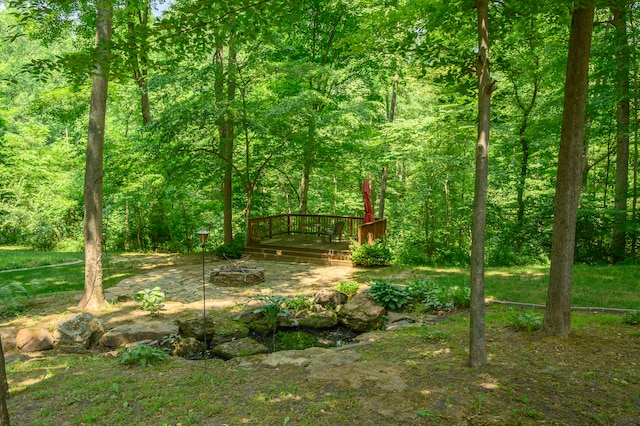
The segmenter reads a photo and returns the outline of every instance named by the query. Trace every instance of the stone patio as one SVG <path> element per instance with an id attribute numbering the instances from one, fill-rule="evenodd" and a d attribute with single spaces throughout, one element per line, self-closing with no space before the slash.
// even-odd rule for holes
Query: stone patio
<path id="1" fill-rule="evenodd" d="M 353 279 L 353 274 L 357 269 L 353 267 L 276 262 L 243 260 L 231 263 L 227 261 L 217 261 L 206 259 L 205 264 L 204 290 L 208 308 L 232 306 L 266 295 L 292 296 L 304 295 L 311 297 L 322 288 L 331 287 L 340 281 Z M 155 270 L 151 272 L 122 280 L 118 285 L 105 290 L 107 301 L 118 300 L 123 301 L 132 299 L 134 294 L 141 290 L 159 287 L 165 293 L 167 302 L 175 302 L 186 305 L 201 303 L 203 298 L 203 273 L 202 264 L 170 267 Z M 252 286 L 242 287 L 222 287 L 209 283 L 209 276 L 212 270 L 227 265 L 250 267 L 260 267 L 265 269 L 265 281 Z"/>

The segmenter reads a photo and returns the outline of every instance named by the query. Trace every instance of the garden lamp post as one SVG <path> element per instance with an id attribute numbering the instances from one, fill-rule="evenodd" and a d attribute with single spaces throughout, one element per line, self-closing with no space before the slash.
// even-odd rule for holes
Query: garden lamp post
<path id="1" fill-rule="evenodd" d="M 205 368 L 205 374 L 206 372 L 207 345 L 206 336 L 206 302 L 205 279 L 205 248 L 206 242 L 209 236 L 209 232 L 205 230 L 200 230 L 197 234 L 200 240 L 202 249 L 202 283 L 203 305 L 203 357 Z"/>

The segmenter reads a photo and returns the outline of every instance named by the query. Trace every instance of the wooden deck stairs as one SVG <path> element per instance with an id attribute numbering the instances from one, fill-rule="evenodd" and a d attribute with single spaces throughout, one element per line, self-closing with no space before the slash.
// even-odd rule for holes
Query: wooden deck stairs
<path id="1" fill-rule="evenodd" d="M 244 255 L 250 259 L 314 264 L 344 266 L 352 266 L 350 250 L 328 250 L 320 249 L 291 247 L 268 245 L 250 245 L 244 248 Z"/>

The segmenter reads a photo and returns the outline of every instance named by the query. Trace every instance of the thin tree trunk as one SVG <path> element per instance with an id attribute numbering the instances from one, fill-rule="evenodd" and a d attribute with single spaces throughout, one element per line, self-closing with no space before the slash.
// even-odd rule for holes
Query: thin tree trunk
<path id="1" fill-rule="evenodd" d="M 614 264 L 625 259 L 626 241 L 625 225 L 627 216 L 628 174 L 629 152 L 630 95 L 629 91 L 630 81 L 629 75 L 631 57 L 627 31 L 627 23 L 626 12 L 623 8 L 625 1 L 619 8 L 611 8 L 616 36 L 615 50 L 617 62 L 616 87 L 618 101 L 617 105 L 616 148 L 616 163 L 615 214 L 614 233 L 612 245 L 612 260 Z"/>
<path id="2" fill-rule="evenodd" d="M 128 28 L 130 63 L 133 70 L 134 78 L 140 93 L 141 110 L 143 122 L 145 126 L 151 121 L 151 117 L 148 92 L 147 75 L 147 60 L 145 44 L 145 40 L 138 44 L 136 38 L 136 23 L 133 19 L 137 20 L 139 25 L 146 31 L 149 9 L 146 3 L 146 9 L 135 11 L 138 17 L 134 17 L 132 13 L 129 17 Z"/>
<path id="3" fill-rule="evenodd" d="M 185 241 L 187 248 L 188 253 L 193 251 L 192 240 L 191 235 L 192 237 L 192 233 L 189 226 L 188 216 L 186 210 L 184 203 L 184 201 L 181 201 L 180 203 L 183 216 L 184 225 L 185 231 Z"/>
<path id="4" fill-rule="evenodd" d="M 233 162 L 234 140 L 234 119 L 232 111 L 232 103 L 235 97 L 236 84 L 235 79 L 236 55 L 236 51 L 232 40 L 229 44 L 228 53 L 227 86 L 227 105 L 225 115 L 224 129 L 221 135 L 222 142 L 224 146 L 224 156 L 225 160 L 224 169 L 223 196 L 224 227 L 224 244 L 231 244 L 233 240 L 233 192 L 232 177 L 233 171 L 232 166 Z"/>
<path id="5" fill-rule="evenodd" d="M 517 187 L 517 226 L 518 232 L 515 239 L 515 251 L 518 255 L 521 249 L 523 236 L 525 209 L 525 203 L 524 196 L 528 171 L 528 165 L 530 150 L 529 142 L 526 136 L 526 132 L 528 125 L 528 121 L 536 101 L 539 85 L 539 78 L 537 74 L 534 74 L 533 89 L 529 102 L 525 104 L 519 94 L 515 79 L 511 78 L 517 104 L 523 115 L 521 124 L 518 133 L 520 141 L 522 155 L 520 165 L 520 172 L 519 181 Z M 536 57 L 536 64 L 538 63 Z"/>
<path id="6" fill-rule="evenodd" d="M 388 167 L 385 165 L 382 170 L 381 177 L 380 200 L 379 198 L 378 210 L 379 218 L 383 218 L 384 216 L 385 203 L 388 172 Z"/>
<path id="7" fill-rule="evenodd" d="M 84 218 L 85 272 L 84 292 L 78 306 L 85 310 L 98 310 L 105 302 L 103 287 L 102 240 L 103 168 L 104 139 L 105 129 L 106 105 L 108 90 L 109 62 L 109 50 L 108 46 L 111 36 L 112 5 L 110 0 L 104 0 L 98 3 L 97 28 L 96 42 L 98 57 L 93 77 L 90 110 L 84 192 L 85 213 Z"/>
<path id="8" fill-rule="evenodd" d="M 309 182 L 311 170 L 312 153 L 311 152 L 315 143 L 315 126 L 314 119 L 310 117 L 310 121 L 308 125 L 308 134 L 306 143 L 303 154 L 303 167 L 300 185 L 300 198 L 298 210 L 300 214 L 307 214 L 308 197 L 309 187 Z"/>
<path id="9" fill-rule="evenodd" d="M 127 252 L 130 248 L 130 217 L 129 204 L 128 197 L 125 202 L 125 249 Z"/>
<path id="10" fill-rule="evenodd" d="M 554 216 L 549 284 L 542 330 L 547 334 L 566 338 L 570 332 L 571 292 L 575 242 L 576 215 L 580 196 L 583 142 L 588 82 L 589 60 L 595 6 L 591 3 L 579 7 L 573 11 L 569 42 L 562 124 L 554 206 Z"/>
<path id="11" fill-rule="evenodd" d="M 382 169 L 381 179 L 380 198 L 378 207 L 379 217 L 382 218 L 384 217 L 385 204 L 386 200 L 386 193 L 388 174 L 388 164 L 385 164 Z M 396 73 L 394 76 L 391 99 L 387 115 L 387 120 L 390 124 L 394 121 L 395 113 L 397 102 L 397 95 L 399 75 Z M 387 146 L 386 142 L 384 148 L 385 154 L 388 149 L 388 145 Z"/>
<path id="12" fill-rule="evenodd" d="M 629 22 L 631 30 L 632 41 L 630 44 L 631 52 L 630 54 L 631 58 L 630 62 L 632 66 L 634 91 L 633 101 L 634 121 L 633 125 L 634 131 L 634 136 L 633 140 L 634 152 L 632 167 L 633 178 L 632 203 L 631 221 L 635 224 L 637 219 L 638 182 L 638 162 L 639 158 L 638 141 L 638 109 L 640 108 L 637 96 L 639 88 L 638 82 L 637 55 L 636 46 L 637 42 L 633 12 L 633 9 L 629 9 Z M 631 257 L 635 263 L 637 255 L 636 251 L 637 243 L 637 232 L 633 232 L 631 239 Z"/>
<path id="13" fill-rule="evenodd" d="M 468 364 L 473 367 L 485 365 L 488 361 L 485 332 L 484 270 L 484 252 L 486 217 L 486 207 L 488 180 L 488 163 L 490 132 L 490 108 L 491 94 L 496 88 L 490 78 L 489 57 L 488 0 L 478 0 L 476 4 L 478 23 L 478 63 L 477 67 L 478 81 L 478 137 L 476 149 L 476 159 L 475 182 L 472 227 L 471 274 L 470 327 L 469 359 Z"/>

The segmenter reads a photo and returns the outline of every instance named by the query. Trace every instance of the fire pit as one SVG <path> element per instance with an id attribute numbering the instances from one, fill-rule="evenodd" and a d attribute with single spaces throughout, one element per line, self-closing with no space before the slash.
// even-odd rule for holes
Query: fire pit
<path id="1" fill-rule="evenodd" d="M 254 285 L 264 281 L 264 268 L 248 266 L 223 266 L 213 270 L 210 275 L 210 282 L 219 286 L 228 287 L 238 287 Z"/>

